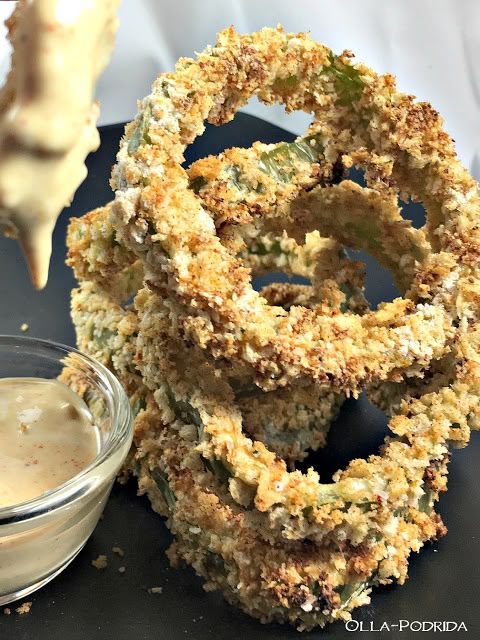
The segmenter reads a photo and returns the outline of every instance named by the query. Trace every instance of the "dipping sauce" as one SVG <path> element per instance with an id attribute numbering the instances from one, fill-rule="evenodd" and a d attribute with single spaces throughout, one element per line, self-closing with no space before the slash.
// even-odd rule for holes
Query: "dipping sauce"
<path id="1" fill-rule="evenodd" d="M 29 594 L 45 584 L 65 568 L 84 546 L 98 522 L 118 472 L 129 452 L 133 434 L 132 414 L 128 397 L 116 378 L 96 361 L 67 346 L 18 336 L 0 336 L 0 607 Z"/>
<path id="2" fill-rule="evenodd" d="M 30 378 L 5 378 L 0 380 L 0 508 L 20 503 L 38 496 L 62 484 L 79 473 L 95 459 L 100 447 L 99 431 L 93 423 L 91 415 L 83 400 L 66 385 L 54 379 Z"/>
<path id="3" fill-rule="evenodd" d="M 74 192 L 86 176 L 85 157 L 99 147 L 99 135 L 96 128 L 99 108 L 94 99 L 96 81 L 111 57 L 118 21 L 116 14 L 120 0 L 21 0 L 7 23 L 13 48 L 12 69 L 5 85 L 0 92 L 0 229 L 19 240 L 28 263 L 34 285 L 38 288 L 44 287 L 47 281 L 53 228 L 63 207 L 69 204 Z"/>

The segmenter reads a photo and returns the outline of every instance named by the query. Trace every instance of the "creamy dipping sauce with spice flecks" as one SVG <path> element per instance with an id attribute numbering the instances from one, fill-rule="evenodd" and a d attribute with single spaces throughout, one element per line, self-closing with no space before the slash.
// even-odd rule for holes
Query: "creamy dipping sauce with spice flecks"
<path id="1" fill-rule="evenodd" d="M 67 386 L 59 381 L 39 378 L 3 378 L 0 382 L 0 508 L 20 503 L 38 496 L 62 484 L 80 472 L 93 461 L 99 451 L 100 443 L 99 432 L 84 401 Z"/>

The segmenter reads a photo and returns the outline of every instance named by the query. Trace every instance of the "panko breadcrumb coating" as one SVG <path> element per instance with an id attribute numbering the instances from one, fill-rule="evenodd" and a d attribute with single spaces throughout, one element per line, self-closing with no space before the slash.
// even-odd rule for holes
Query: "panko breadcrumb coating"
<path id="1" fill-rule="evenodd" d="M 241 245 L 254 276 L 274 270 L 309 278 L 313 284 L 306 286 L 287 284 L 271 285 L 262 290 L 261 295 L 287 309 L 295 303 L 315 308 L 326 303 L 333 309 L 363 313 L 368 308 L 363 293 L 364 277 L 362 264 L 349 259 L 341 246 L 334 240 L 320 237 L 317 231 L 308 234 L 303 245 L 298 244 L 284 233 L 278 237 L 268 233 L 259 241 L 258 237 L 245 240 Z M 228 365 L 226 372 L 243 413 L 245 430 L 253 437 L 265 443 L 292 466 L 306 457 L 308 450 L 317 449 L 325 444 L 330 424 L 336 416 L 346 396 L 310 384 L 306 387 L 287 390 L 275 390 L 265 394 L 254 384 L 251 376 L 240 376 Z M 74 269 L 77 278 L 92 280 L 114 300 L 124 302 L 137 290 L 143 273 L 140 263 L 118 243 L 114 230 L 109 221 L 111 204 L 93 211 L 80 219 L 72 219 L 68 233 L 69 255 L 68 262 Z M 102 354 L 98 349 L 108 338 L 114 336 L 107 323 L 100 335 L 95 335 L 95 356 L 100 359 Z M 104 300 L 93 297 L 90 304 L 95 313 L 104 313 Z"/>
<path id="2" fill-rule="evenodd" d="M 99 570 L 103 570 L 107 568 L 108 564 L 107 556 L 102 554 L 97 556 L 98 557 L 91 561 L 92 566 Z"/>
<path id="3" fill-rule="evenodd" d="M 316 117 L 307 135 L 317 145 L 305 164 L 332 168 L 318 171 L 322 182 L 340 157 L 343 163 L 363 165 L 371 187 L 387 191 L 395 181 L 393 173 L 401 164 L 398 156 L 408 155 L 395 128 L 380 162 L 374 138 L 383 118 L 388 126 L 399 128 L 398 113 L 389 111 L 376 97 L 394 93 L 392 78 L 378 77 L 365 67 L 350 67 L 347 57 L 335 57 L 329 50 L 301 34 L 296 36 L 267 28 L 251 36 L 239 36 L 231 29 L 220 34 L 216 48 L 208 48 L 195 60 L 180 59 L 174 74 L 162 74 L 153 85 L 152 93 L 140 103 L 140 111 L 135 123 L 128 126 L 111 182 L 117 190 L 112 213 L 121 241 L 150 267 L 146 279 L 156 281 L 160 273 L 169 278 L 172 302 L 178 306 L 171 314 L 185 334 L 216 358 L 240 362 L 254 373 L 257 384 L 267 389 L 307 378 L 345 390 L 356 390 L 358 386 L 377 379 L 396 379 L 399 370 L 428 365 L 431 359 L 442 356 L 452 332 L 448 315 L 425 299 L 398 300 L 362 317 L 333 315 L 295 307 L 288 312 L 270 306 L 252 289 L 242 261 L 223 244 L 211 217 L 202 204 L 198 182 L 189 185 L 188 174 L 179 166 L 186 145 L 204 130 L 204 119 L 217 124 L 227 121 L 253 93 L 266 102 L 281 101 L 290 109 L 313 111 Z M 250 183 L 251 189 L 277 194 L 269 185 L 289 182 L 287 170 L 271 171 L 262 150 L 258 155 L 259 171 L 267 178 Z M 435 179 L 452 182 L 440 162 L 421 168 L 424 173 L 434 168 Z M 289 168 L 304 164 L 304 155 L 289 154 Z M 418 107 L 396 92 L 405 109 L 416 113 Z M 439 127 L 431 112 L 428 125 Z M 440 206 L 445 198 L 440 192 L 436 200 Z M 234 165 L 232 171 L 236 183 L 238 166 Z M 287 203 L 296 201 L 287 193 Z M 399 185 L 404 192 L 411 185 Z M 442 140 L 446 149 L 450 141 Z M 423 133 L 431 136 L 430 128 Z"/>
<path id="4" fill-rule="evenodd" d="M 337 56 L 304 34 L 286 34 L 278 27 L 242 37 L 229 28 L 195 60 L 180 59 L 175 73 L 160 75 L 122 141 L 112 182 L 116 189 L 115 202 L 71 224 L 68 258 L 81 284 L 71 297 L 79 347 L 105 362 L 123 382 L 135 413 L 135 439 L 129 466 L 176 538 L 169 554 L 172 561 L 186 560 L 206 581 L 206 589 L 220 588 L 227 599 L 263 621 L 287 621 L 304 630 L 349 617 L 352 609 L 368 602 L 372 586 L 406 580 L 409 554 L 447 532 L 434 507 L 446 485 L 450 448 L 467 445 L 471 428 L 477 428 L 480 375 L 478 316 L 479 201 L 476 184 L 461 166 L 433 108 L 397 91 L 392 76 L 379 76 L 362 65 L 351 65 L 349 53 Z M 332 409 L 340 393 L 355 393 L 369 383 L 373 399 L 390 410 L 390 434 L 377 454 L 351 462 L 325 485 L 315 470 L 289 470 L 310 446 L 323 444 L 320 430 L 309 427 L 328 413 L 321 406 L 332 393 Z M 182 169 L 184 148 L 204 129 L 204 122 L 225 123 L 253 93 L 266 103 L 280 101 L 289 109 L 312 111 L 315 119 L 306 136 L 284 145 L 255 145 L 249 150 L 232 149 Z M 392 271 L 404 297 L 366 312 L 357 267 L 333 241 L 368 251 Z M 251 286 L 252 273 L 278 269 L 309 277 L 311 286 L 271 285 L 256 293 Z M 397 198 L 422 200 L 427 210 L 427 225 L 419 231 L 402 219 Z M 343 178 L 352 164 L 365 170 L 366 189 Z"/>
<path id="5" fill-rule="evenodd" d="M 445 530 L 438 515 L 431 510 L 431 505 L 445 485 L 446 458 L 429 468 L 427 491 L 420 491 L 422 503 L 421 510 L 412 506 L 383 514 L 384 522 L 361 543 L 353 544 L 346 536 L 362 525 L 364 507 L 352 505 L 344 515 L 344 527 L 335 526 L 335 509 L 331 514 L 333 518 L 321 541 L 283 538 L 281 543 L 265 540 L 273 535 L 268 524 L 262 522 L 248 505 L 253 497 L 250 488 L 233 478 L 226 468 L 213 464 L 203 456 L 198 446 L 199 429 L 197 417 L 184 402 L 186 387 L 195 392 L 199 378 L 209 386 L 209 372 L 214 373 L 202 353 L 197 350 L 195 354 L 179 340 L 171 338 L 168 327 L 168 310 L 164 307 L 149 315 L 155 328 L 155 358 L 151 353 L 145 366 L 156 370 L 157 387 L 154 393 L 135 381 L 135 374 L 129 374 L 130 362 L 129 355 L 124 363 L 115 358 L 118 368 L 112 367 L 127 389 L 133 389 L 132 405 L 136 414 L 135 427 L 136 452 L 130 463 L 139 480 L 140 489 L 147 492 L 155 509 L 169 518 L 168 522 L 176 539 L 170 554 L 172 560 L 184 559 L 207 580 L 207 588 L 221 588 L 227 599 L 264 621 L 288 621 L 306 628 L 331 620 L 348 618 L 350 609 L 368 602 L 370 589 L 375 584 L 405 579 L 409 552 L 420 548 L 425 541 L 443 534 Z M 112 360 L 107 354 L 108 342 L 98 351 L 93 351 L 91 335 L 101 336 L 105 326 L 111 327 L 111 345 L 128 338 L 119 327 L 129 314 L 118 305 L 105 310 L 106 316 L 89 312 L 95 292 L 88 282 L 74 294 L 74 318 L 76 322 L 80 348 L 94 353 L 112 366 Z M 137 295 L 138 304 L 147 304 L 151 298 L 145 289 Z M 78 322 L 83 304 L 91 324 Z M 142 348 L 135 358 L 144 361 L 147 352 Z M 369 505 L 374 512 L 380 509 L 379 505 Z"/>
<path id="6" fill-rule="evenodd" d="M 33 602 L 24 602 L 18 607 L 14 610 L 20 615 L 25 615 L 30 613 Z"/>

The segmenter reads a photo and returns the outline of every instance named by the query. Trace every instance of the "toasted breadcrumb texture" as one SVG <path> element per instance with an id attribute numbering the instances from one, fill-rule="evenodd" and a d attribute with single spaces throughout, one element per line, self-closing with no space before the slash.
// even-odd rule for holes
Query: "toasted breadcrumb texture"
<path id="1" fill-rule="evenodd" d="M 100 554 L 95 559 L 91 561 L 92 566 L 99 570 L 102 570 L 107 568 L 108 564 L 107 556 L 102 554 Z"/>
<path id="2" fill-rule="evenodd" d="M 373 585 L 405 580 L 409 553 L 419 550 L 426 541 L 444 535 L 445 528 L 431 506 L 446 486 L 447 457 L 443 456 L 423 470 L 419 461 L 430 457 L 429 448 L 437 446 L 438 428 L 432 433 L 434 445 L 429 443 L 428 429 L 410 452 L 403 439 L 389 445 L 395 458 L 382 460 L 372 455 L 370 462 L 354 461 L 349 465 L 357 478 L 368 477 L 368 465 L 372 467 L 372 477 L 378 476 L 389 483 L 389 496 L 384 490 L 373 504 L 360 503 L 323 510 L 323 536 L 315 536 L 305 521 L 301 535 L 291 529 L 291 516 L 277 506 L 266 520 L 251 510 L 254 488 L 242 480 L 229 476 L 228 469 L 210 464 L 198 450 L 198 415 L 185 402 L 185 380 L 194 394 L 199 380 L 209 385 L 207 373 L 212 367 L 198 351 L 198 361 L 192 361 L 191 348 L 187 356 L 180 340 L 175 341 L 168 332 L 167 309 L 154 311 L 150 307 L 148 316 L 152 322 L 152 354 L 144 344 L 137 356 L 156 376 L 153 394 L 129 372 L 122 357 L 129 349 L 117 353 L 115 372 L 132 394 L 132 404 L 141 396 L 143 400 L 135 419 L 136 450 L 129 463 L 138 477 L 140 491 L 148 494 L 155 510 L 167 517 L 176 540 L 169 555 L 173 562 L 186 561 L 205 579 L 207 588 L 220 588 L 227 599 L 263 621 L 289 621 L 298 626 L 308 628 L 337 619 L 348 619 L 350 610 L 369 601 L 369 594 Z M 428 423 L 423 414 L 428 411 L 425 401 L 415 408 L 424 429 Z M 94 296 L 87 282 L 83 303 L 91 306 Z M 130 312 L 117 306 L 116 321 L 119 325 Z M 136 308 L 148 294 L 144 291 L 137 294 Z M 112 357 L 103 353 L 103 361 L 112 364 Z M 454 409 L 456 398 L 452 394 L 449 412 Z M 302 515 L 309 517 L 316 511 L 312 508 Z M 80 325 L 77 329 L 82 344 L 82 329 Z M 419 456 L 421 441 L 426 450 Z M 280 528 L 278 538 L 272 525 Z M 116 329 L 109 315 L 109 327 Z M 413 468 L 409 454 L 417 461 Z M 89 314 L 101 324 L 102 318 Z"/>
<path id="3" fill-rule="evenodd" d="M 173 564 L 185 561 L 205 580 L 205 589 L 220 589 L 227 600 L 263 621 L 287 621 L 303 630 L 350 618 L 353 608 L 368 603 L 374 586 L 406 581 L 409 555 L 447 533 L 435 505 L 446 487 L 450 449 L 468 444 L 471 428 L 478 428 L 480 383 L 479 278 L 480 233 L 478 187 L 455 157 L 454 147 L 433 107 L 398 92 L 391 76 L 378 76 L 364 65 L 352 65 L 348 52 L 339 57 L 304 34 L 286 34 L 278 27 L 242 37 L 229 28 L 195 60 L 180 59 L 175 73 L 159 75 L 122 142 L 111 181 L 116 191 L 114 202 L 70 224 L 68 258 L 81 284 L 72 294 L 72 312 L 79 348 L 99 359 L 119 377 L 128 393 L 135 418 L 134 444 L 126 465 L 175 536 L 168 555 Z M 256 144 L 249 150 L 231 149 L 182 169 L 185 147 L 204 131 L 204 121 L 224 123 L 254 94 L 267 103 L 281 101 L 288 110 L 303 109 L 315 114 L 307 135 L 279 146 Z M 344 396 L 366 387 L 374 400 L 388 410 L 390 434 L 376 455 L 353 460 L 326 485 L 312 468 L 304 474 L 294 468 L 310 448 L 324 445 L 327 428 Z M 404 296 L 369 312 L 364 302 L 360 266 L 344 255 L 343 244 L 368 251 L 390 270 Z M 273 284 L 256 293 L 251 286 L 252 276 L 274 269 L 307 277 L 311 284 L 299 286 Z M 420 231 L 401 218 L 398 197 L 423 201 L 428 221 Z M 357 187 L 343 175 L 353 164 L 365 170 L 366 188 Z"/>
<path id="4" fill-rule="evenodd" d="M 24 602 L 18 607 L 14 610 L 20 615 L 25 615 L 31 612 L 32 602 Z"/>
<path id="5" fill-rule="evenodd" d="M 174 74 L 163 74 L 155 81 L 151 95 L 141 101 L 137 120 L 127 127 L 111 182 L 117 190 L 112 216 L 125 245 L 148 266 L 147 281 L 168 276 L 171 297 L 177 305 L 171 316 L 186 335 L 218 360 L 229 359 L 253 372 L 256 383 L 268 389 L 307 378 L 348 392 L 377 379 L 398 380 L 399 371 L 426 367 L 432 359 L 443 357 L 452 334 L 451 316 L 457 314 L 455 299 L 442 283 L 435 295 L 414 295 L 385 305 L 361 318 L 353 314 L 339 317 L 294 307 L 282 314 L 252 290 L 244 264 L 232 250 L 232 241 L 221 243 L 228 222 L 241 226 L 251 219 L 269 219 L 279 198 L 279 218 L 295 225 L 306 205 L 315 206 L 317 191 L 329 193 L 322 183 L 332 184 L 338 160 L 345 166 L 356 164 L 365 169 L 373 209 L 386 205 L 385 221 L 376 215 L 375 233 L 368 234 L 356 215 L 348 229 L 340 215 L 338 231 L 364 244 L 374 238 L 376 253 L 392 266 L 398 256 L 405 257 L 406 276 L 396 269 L 403 290 L 422 277 L 430 243 L 436 251 L 440 245 L 454 257 L 462 284 L 474 265 L 466 266 L 449 239 L 459 228 L 467 241 L 462 218 L 473 233 L 467 239 L 474 255 L 480 235 L 472 221 L 479 202 L 475 184 L 455 158 L 452 144 L 441 128 L 442 122 L 430 106 L 397 92 L 390 76 L 379 77 L 362 65 L 351 66 L 347 55 L 338 57 L 303 34 L 286 34 L 281 30 L 266 29 L 250 36 L 240 36 L 231 29 L 220 33 L 216 47 L 206 49 L 196 60 L 180 59 Z M 289 162 L 278 163 L 279 148 L 254 150 L 256 171 L 243 172 L 237 152 L 225 153 L 225 160 L 204 162 L 192 178 L 178 165 L 187 144 L 203 131 L 205 118 L 214 123 L 226 122 L 253 93 L 268 103 L 279 100 L 289 109 L 313 110 L 316 118 L 306 137 L 297 143 L 296 153 L 280 150 Z M 428 218 L 426 233 L 412 229 L 387 202 L 396 193 L 426 201 Z M 320 200 L 326 210 L 344 200 L 359 201 L 357 190 L 347 183 Z M 225 189 L 241 191 L 242 212 L 229 217 L 221 208 L 239 200 L 225 196 Z M 297 196 L 306 184 L 306 193 L 315 192 L 298 207 Z M 397 228 L 401 239 L 394 249 L 383 239 L 395 237 Z M 440 295 L 443 304 L 430 303 Z"/>

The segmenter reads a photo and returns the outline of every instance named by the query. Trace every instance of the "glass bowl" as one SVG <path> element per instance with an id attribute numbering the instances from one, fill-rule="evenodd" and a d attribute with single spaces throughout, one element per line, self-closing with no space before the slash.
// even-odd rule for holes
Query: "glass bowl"
<path id="1" fill-rule="evenodd" d="M 59 379 L 84 399 L 94 419 L 100 434 L 99 452 L 93 462 L 65 483 L 30 500 L 11 506 L 0 508 L 0 605 L 19 599 L 39 588 L 59 574 L 74 558 L 85 544 L 99 520 L 116 476 L 128 453 L 132 442 L 133 424 L 129 401 L 123 388 L 111 372 L 92 358 L 70 347 L 43 340 L 13 336 L 0 336 L 0 378 L 29 377 Z"/>

